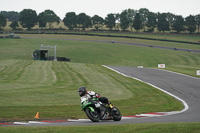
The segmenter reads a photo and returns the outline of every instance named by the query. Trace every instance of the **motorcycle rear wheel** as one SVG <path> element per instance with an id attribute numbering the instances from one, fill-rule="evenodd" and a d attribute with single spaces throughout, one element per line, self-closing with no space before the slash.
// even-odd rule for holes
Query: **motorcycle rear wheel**
<path id="1" fill-rule="evenodd" d="M 119 110 L 115 107 L 116 111 L 117 110 L 113 116 L 113 120 L 116 121 L 120 121 L 122 117 L 122 116 Z"/>

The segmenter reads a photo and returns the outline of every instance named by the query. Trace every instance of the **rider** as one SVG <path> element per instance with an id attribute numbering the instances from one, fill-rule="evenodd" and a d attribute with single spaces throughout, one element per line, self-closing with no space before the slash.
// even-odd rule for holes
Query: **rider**
<path id="1" fill-rule="evenodd" d="M 112 103 L 111 105 L 111 103 L 107 97 L 100 97 L 100 94 L 96 93 L 93 91 L 87 91 L 87 88 L 85 87 L 80 87 L 78 90 L 79 94 L 81 98 L 81 103 L 82 103 L 86 100 L 92 98 L 98 98 L 100 102 L 101 101 L 103 103 L 108 104 L 108 106 L 112 109 L 114 107 Z"/>

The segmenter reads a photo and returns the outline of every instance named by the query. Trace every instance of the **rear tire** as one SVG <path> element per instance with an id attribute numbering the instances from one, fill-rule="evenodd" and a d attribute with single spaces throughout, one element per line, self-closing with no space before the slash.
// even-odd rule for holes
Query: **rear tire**
<path id="1" fill-rule="evenodd" d="M 120 121 L 122 117 L 122 116 L 119 110 L 115 107 L 114 107 L 117 111 L 113 113 L 115 113 L 113 117 L 113 120 L 116 121 Z"/>
<path id="2" fill-rule="evenodd" d="M 94 107 L 94 112 L 92 112 L 90 108 L 87 107 L 85 110 L 85 112 L 87 116 L 91 121 L 95 122 L 99 122 L 99 118 L 96 110 Z"/>

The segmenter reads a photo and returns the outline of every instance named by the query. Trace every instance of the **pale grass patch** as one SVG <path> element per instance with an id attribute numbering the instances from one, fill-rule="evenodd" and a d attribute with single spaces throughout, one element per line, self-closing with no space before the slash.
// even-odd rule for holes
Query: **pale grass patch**
<path id="1" fill-rule="evenodd" d="M 78 87 L 83 86 L 88 87 L 88 90 L 91 90 L 101 94 L 101 96 L 105 96 L 112 100 L 117 100 L 131 98 L 132 94 L 128 88 L 119 82 L 108 73 L 107 69 L 106 69 L 100 65 L 87 64 L 81 63 L 56 62 L 48 61 L 42 61 L 20 60 L 1 60 L 1 66 L 8 66 L 5 70 L 0 71 L 2 78 L 0 78 L 0 92 L 1 90 L 0 105 L 3 106 L 30 106 L 59 105 L 63 105 L 80 104 L 79 97 L 77 91 Z"/>

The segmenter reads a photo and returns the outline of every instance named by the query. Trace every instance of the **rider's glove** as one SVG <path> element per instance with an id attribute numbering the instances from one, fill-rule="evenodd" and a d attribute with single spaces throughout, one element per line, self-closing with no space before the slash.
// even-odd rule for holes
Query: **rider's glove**
<path id="1" fill-rule="evenodd" d="M 100 96 L 101 95 L 97 93 L 95 94 L 96 98 L 99 98 Z"/>

